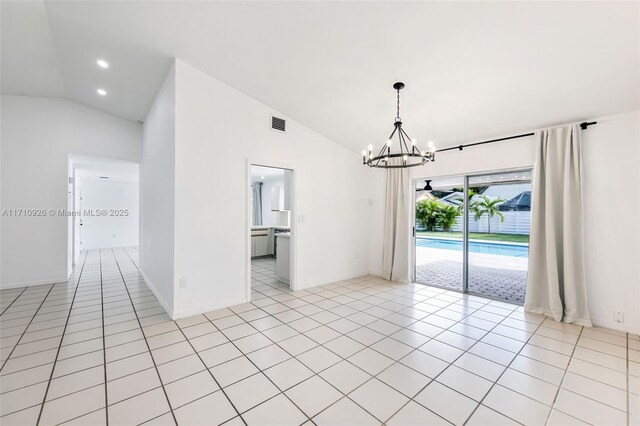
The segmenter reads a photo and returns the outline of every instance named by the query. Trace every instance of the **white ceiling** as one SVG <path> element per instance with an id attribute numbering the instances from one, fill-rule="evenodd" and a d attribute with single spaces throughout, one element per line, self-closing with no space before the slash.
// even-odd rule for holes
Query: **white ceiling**
<path id="1" fill-rule="evenodd" d="M 63 96 L 133 120 L 142 120 L 174 56 L 179 58 L 311 128 L 358 152 L 369 143 L 382 144 L 390 132 L 395 114 L 395 94 L 390 86 L 399 79 L 408 84 L 403 93 L 402 115 L 406 130 L 419 141 L 434 140 L 438 147 L 640 108 L 639 28 L 640 2 L 183 2 L 76 2 L 18 3 L 2 1 L 2 93 Z M 101 56 L 111 63 L 110 70 L 100 70 L 94 63 Z M 110 93 L 101 99 L 94 91 L 100 85 Z"/>
<path id="2" fill-rule="evenodd" d="M 260 182 L 277 179 L 284 179 L 284 169 L 269 167 L 251 165 L 251 182 Z"/>
<path id="3" fill-rule="evenodd" d="M 139 164 L 130 162 L 114 160 L 98 159 L 87 157 L 76 156 L 72 158 L 75 169 L 81 180 L 89 179 L 94 180 L 100 180 L 104 177 L 108 177 L 109 181 L 116 182 L 139 183 Z"/>

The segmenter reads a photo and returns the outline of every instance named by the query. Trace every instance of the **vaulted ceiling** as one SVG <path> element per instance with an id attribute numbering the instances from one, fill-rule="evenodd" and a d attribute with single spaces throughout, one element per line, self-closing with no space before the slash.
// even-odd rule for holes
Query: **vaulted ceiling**
<path id="1" fill-rule="evenodd" d="M 131 120 L 142 120 L 175 56 L 353 150 L 385 141 L 395 116 L 395 94 L 391 86 L 397 79 L 406 82 L 401 113 L 407 132 L 420 140 L 433 139 L 439 147 L 525 130 L 626 111 L 639 108 L 640 78 L 640 4 L 636 2 L 245 2 L 2 2 L 2 93 L 68 98 Z M 95 65 L 100 57 L 110 62 L 110 68 L 104 71 Z M 99 86 L 109 93 L 102 98 L 95 93 Z"/>

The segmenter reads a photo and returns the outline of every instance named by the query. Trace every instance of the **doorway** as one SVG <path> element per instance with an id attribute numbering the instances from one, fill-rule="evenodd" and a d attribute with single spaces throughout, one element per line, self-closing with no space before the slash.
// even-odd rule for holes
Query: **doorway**
<path id="1" fill-rule="evenodd" d="M 294 173 L 292 169 L 254 164 L 250 164 L 250 182 L 248 202 L 249 224 L 250 300 L 255 300 L 289 291 L 293 288 L 294 277 L 293 268 L 295 252 L 294 247 L 294 235 L 292 223 L 293 213 L 293 187 Z"/>
<path id="2" fill-rule="evenodd" d="M 139 167 L 137 163 L 90 157 L 70 156 L 69 163 L 69 177 L 68 203 L 70 212 L 68 227 L 69 264 L 68 269 L 72 268 L 79 257 L 82 250 L 122 247 L 137 247 L 139 242 Z"/>
<path id="3" fill-rule="evenodd" d="M 526 170 L 513 171 L 437 178 L 429 179 L 429 186 L 424 179 L 415 180 L 414 282 L 480 295 L 522 305 L 525 297 L 530 228 L 531 192 L 531 170 Z"/>

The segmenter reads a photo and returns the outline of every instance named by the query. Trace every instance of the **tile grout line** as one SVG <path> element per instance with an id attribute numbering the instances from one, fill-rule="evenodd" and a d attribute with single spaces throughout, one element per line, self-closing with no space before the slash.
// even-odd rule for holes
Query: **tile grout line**
<path id="1" fill-rule="evenodd" d="M 100 284 L 101 306 L 101 314 L 102 336 L 102 341 L 103 345 L 102 349 L 103 355 L 104 382 L 105 402 L 105 411 L 106 425 L 109 426 L 109 414 L 108 391 L 107 368 L 106 352 L 107 350 L 106 344 L 106 340 L 104 324 L 105 322 L 104 309 L 104 289 L 102 263 L 102 248 L 99 251 Z"/>
<path id="2" fill-rule="evenodd" d="M 405 306 L 403 309 L 393 311 L 389 310 L 389 314 L 386 316 L 390 316 L 395 314 L 399 315 L 403 315 L 414 320 L 414 323 L 421 320 L 416 320 L 416 319 L 404 313 L 399 313 L 402 311 L 413 306 L 415 306 L 416 302 L 412 305 L 406 305 L 403 303 L 397 302 L 393 302 L 396 300 L 402 298 L 406 298 L 406 296 L 399 293 L 396 293 L 392 291 L 380 291 L 377 293 L 372 294 L 364 292 L 362 288 L 360 289 L 356 289 L 351 287 L 351 286 L 358 285 L 361 287 L 368 287 L 363 284 L 359 283 L 352 283 L 345 287 L 349 287 L 351 291 L 344 293 L 339 293 L 340 295 L 344 295 L 350 298 L 349 294 L 355 292 L 361 292 L 375 298 L 375 294 L 386 293 L 391 296 L 396 296 L 393 298 L 389 299 L 383 298 L 386 300 L 384 301 L 392 302 Z M 272 297 L 265 295 L 262 296 L 265 297 L 269 299 L 274 303 L 272 304 L 281 304 L 287 307 L 289 309 L 288 310 L 297 312 L 304 317 L 305 317 L 309 318 L 313 320 L 308 314 L 302 314 L 302 312 L 297 311 L 297 308 L 286 305 L 287 301 L 292 300 L 301 300 L 311 305 L 315 306 L 316 305 L 312 302 L 307 302 L 303 299 L 301 297 L 295 296 L 288 300 L 282 301 L 274 299 Z M 480 329 L 478 329 L 484 331 L 484 335 L 485 335 L 491 332 L 506 319 L 511 318 L 518 320 L 517 318 L 510 316 L 514 313 L 517 312 L 517 308 L 513 309 L 509 315 L 504 315 L 499 313 L 495 314 L 498 315 L 502 316 L 502 320 L 498 323 L 494 325 L 492 329 L 488 330 Z M 438 310 L 434 312 L 420 311 L 427 314 L 423 319 L 435 314 L 436 314 L 437 318 L 441 316 L 437 315 L 438 311 L 446 308 L 452 305 L 459 305 L 459 301 L 463 299 L 458 299 L 457 301 L 451 302 L 445 307 L 438 307 Z M 470 337 L 464 334 L 459 334 L 458 330 L 454 331 L 450 329 L 452 327 L 447 327 L 449 328 L 444 329 L 439 333 L 437 334 L 440 334 L 445 331 L 449 331 L 449 332 L 458 334 L 462 337 L 474 340 L 477 342 L 473 344 L 475 345 L 480 340 L 472 337 Z M 251 326 L 252 326 L 251 322 L 250 320 L 246 320 L 241 316 L 240 315 L 246 311 L 236 313 L 235 311 L 230 310 L 230 316 L 232 315 L 239 318 L 240 319 L 245 323 Z M 249 311 L 256 309 L 261 311 L 261 312 L 265 313 L 265 319 L 267 316 L 272 317 L 277 319 L 277 318 L 262 309 L 261 306 L 255 305 L 251 303 L 252 307 Z M 466 323 L 462 322 L 467 318 L 468 318 L 473 314 L 468 314 L 464 312 L 458 312 L 459 314 L 464 315 L 463 318 L 456 321 L 455 324 L 464 324 Z M 376 330 L 368 328 L 369 323 L 365 324 L 359 323 L 361 322 L 356 322 L 356 323 L 359 327 L 358 329 L 366 328 L 373 331 L 377 332 Z M 355 310 L 357 311 L 346 316 L 339 315 L 335 314 L 339 317 L 351 321 L 353 321 L 346 317 L 353 315 L 358 312 L 363 312 L 363 310 Z M 481 310 L 484 307 L 490 304 L 492 302 L 485 302 L 484 305 L 483 305 L 478 308 L 474 308 L 474 312 Z M 340 304 L 339 304 L 335 307 L 344 306 L 348 306 L 348 304 L 358 299 L 353 299 L 349 302 L 344 302 Z M 318 347 L 324 347 L 324 343 L 319 343 L 319 342 L 314 340 L 316 346 L 313 348 Z M 293 329 L 295 330 L 297 334 L 306 336 L 307 331 L 303 332 L 298 331 L 298 329 Z M 542 322 L 537 325 L 536 330 L 539 330 L 541 326 L 542 327 L 544 326 L 544 322 Z M 327 327 L 326 323 L 319 322 L 318 328 L 323 326 Z M 347 334 L 345 334 L 339 332 L 341 336 L 346 336 L 344 337 L 354 339 Z M 278 288 L 265 283 L 264 285 L 270 287 L 275 290 L 278 290 Z M 380 333 L 385 337 L 382 338 L 389 338 L 394 339 L 388 335 L 384 333 Z M 214 325 L 215 328 L 224 335 L 224 331 L 218 328 Z M 424 336 L 429 338 L 429 341 L 434 340 L 435 337 L 426 336 Z M 400 361 L 393 359 L 395 358 L 390 358 L 395 362 L 391 365 L 398 363 Z M 182 332 L 185 338 L 187 337 L 185 336 L 184 331 L 183 332 L 182 327 L 178 326 L 179 328 Z M 257 330 L 257 331 L 256 335 L 261 334 L 262 334 L 262 330 Z M 287 359 L 297 359 L 298 355 L 291 357 Z M 382 318 L 376 317 L 376 320 L 380 320 L 385 321 L 384 318 Z M 260 403 L 259 405 L 268 401 L 272 399 L 273 397 Z M 204 317 L 210 322 L 212 322 L 212 320 L 205 316 Z M 369 347 L 376 343 L 375 342 L 370 345 L 365 345 L 365 347 Z M 430 298 L 433 297 L 438 297 L 439 294 L 435 295 L 430 296 Z M 412 352 L 414 352 L 419 349 L 414 347 Z M 157 315 L 149 315 L 151 316 L 145 317 L 146 318 L 150 318 Z M 423 299 L 418 302 L 422 303 L 427 299 Z M 83 290 L 79 290 L 78 293 L 78 297 L 80 297 L 80 292 Z M 319 308 L 325 311 L 328 311 L 328 309 L 323 308 Z M 448 365 L 447 367 L 453 364 L 446 361 Z M 370 307 L 375 306 L 374 304 L 369 303 Z M 467 324 L 466 325 L 473 328 L 475 326 Z M 400 329 L 409 329 L 406 327 L 400 327 Z M 289 324 L 278 320 L 279 321 L 285 325 Z M 574 351 L 577 344 L 577 342 L 573 345 L 574 347 Z M 312 293 L 308 295 L 310 296 L 318 293 Z M 132 260 L 130 256 L 129 257 L 134 265 L 133 258 Z M 345 358 L 339 357 L 341 360 L 345 360 Z M 242 354 L 246 356 L 246 354 L 245 353 L 241 351 Z M 442 342 L 442 344 L 447 345 L 449 344 Z M 624 341 L 626 342 L 628 347 L 628 340 Z M 530 334 L 532 334 L 532 336 L 535 335 L 535 332 Z M 431 383 L 435 378 L 428 382 Z M 503 336 L 505 337 L 510 338 L 512 337 L 507 336 Z M 483 358 L 485 358 L 479 355 L 475 355 Z M 562 340 L 558 340 L 556 341 L 563 342 Z M 366 384 L 366 382 L 370 381 L 371 378 L 365 382 Z M 449 317 L 441 317 L 446 319 Z M 278 347 L 278 343 L 274 342 Z M 489 343 L 486 343 L 489 345 L 494 346 Z M 567 370 L 565 367 L 565 375 Z M 313 375 L 319 375 L 319 373 L 317 373 Z M 374 376 L 373 377 L 377 378 L 378 375 Z M 529 398 L 531 398 L 525 395 L 524 395 L 525 397 Z M 372 284 L 371 286 L 367 286 L 370 287 L 374 287 Z M 329 299 L 322 296 L 320 296 L 326 299 Z M 68 335 L 65 332 L 64 336 Z M 185 339 L 189 342 L 190 343 L 189 339 Z M 573 359 L 571 355 L 570 357 L 568 358 Z M 258 371 L 263 372 L 263 369 Z M 476 373 L 470 372 L 471 374 L 475 374 Z M 485 311 L 490 313 L 492 312 L 490 311 Z M 517 340 L 521 342 L 521 340 L 517 339 L 515 340 Z M 547 348 L 541 347 L 545 350 Z M 556 351 L 550 350 L 554 353 Z M 386 357 L 388 355 L 382 354 Z M 508 366 L 504 368 L 507 370 Z M 329 288 L 327 291 L 331 291 Z M 161 335 L 165 333 L 163 333 L 158 334 Z M 555 340 L 557 339 L 551 338 L 549 338 Z M 447 294 L 445 293 L 439 293 L 442 294 Z M 455 392 L 459 392 L 457 391 L 454 389 Z M 345 398 L 349 399 L 348 396 Z M 515 329 L 513 330 L 519 330 L 517 329 L 513 328 Z M 152 308 L 147 308 L 150 309 L 154 309 Z M 627 357 L 628 359 L 628 354 L 627 353 Z M 628 360 L 627 361 L 627 366 L 628 364 Z M 263 306 L 267 306 L 269 305 L 265 305 Z M 103 320 L 104 322 L 104 318 L 103 316 Z M 527 344 L 525 341 L 525 345 Z M 466 350 L 468 351 L 470 348 Z M 347 360 L 347 362 L 351 362 L 349 361 Z M 627 376 L 627 380 L 628 382 L 628 378 Z M 256 292 L 260 293 L 259 291 Z M 272 339 L 267 338 L 270 340 Z M 231 340 L 228 341 L 232 342 Z M 127 331 L 122 332 L 123 333 Z M 197 350 L 196 353 L 198 353 Z M 126 249 L 125 252 L 126 254 Z M 102 264 L 101 267 L 102 269 Z M 447 291 L 446 289 L 445 292 Z M 300 307 L 299 305 L 298 308 Z M 104 334 L 103 337 L 104 339 Z M 517 353 L 516 356 L 518 355 Z"/>
<path id="3" fill-rule="evenodd" d="M 33 316 L 25 328 L 20 337 L 12 349 L 0 368 L 0 372 L 3 370 L 7 362 L 10 360 L 13 353 L 26 333 L 33 320 L 36 316 L 56 284 L 51 284 L 49 289 L 46 294 L 43 298 L 38 308 L 33 315 Z"/>
<path id="4" fill-rule="evenodd" d="M 438 414 L 431 410 L 423 404 L 422 404 L 414 399 L 427 388 L 431 383 L 436 382 L 438 377 L 442 375 L 449 367 L 454 366 L 454 363 L 463 356 L 468 353 L 488 361 L 494 362 L 483 357 L 470 352 L 468 351 L 472 348 L 478 343 L 481 342 L 481 339 L 475 339 L 464 335 L 460 335 L 469 339 L 476 340 L 470 347 L 465 350 L 459 348 L 454 346 L 453 347 L 462 351 L 462 353 L 452 361 L 450 362 L 442 360 L 448 364 L 441 372 L 437 374 L 432 378 L 427 376 L 430 380 L 427 384 L 420 389 L 413 397 L 409 397 L 409 401 L 404 404 L 395 412 L 392 415 L 387 421 L 388 421 L 392 418 L 407 405 L 411 402 L 414 402 L 419 405 L 425 408 L 439 417 L 443 418 L 445 421 L 449 421 Z M 481 402 L 477 401 L 465 394 L 457 390 L 452 388 L 445 384 L 438 381 L 437 383 L 450 389 L 455 392 L 468 398 L 477 403 L 476 407 L 474 409 L 470 414 L 466 421 L 470 418 L 481 404 Z M 485 333 L 482 338 L 483 338 L 494 330 L 497 326 L 501 325 L 502 321 L 511 316 L 504 316 L 503 320 L 497 323 L 489 330 L 482 330 L 486 332 Z M 435 340 L 441 343 L 447 344 L 436 339 L 436 337 L 443 333 L 444 331 L 448 331 L 454 333 L 449 327 L 436 335 L 428 341 Z M 489 381 L 489 380 L 475 373 L 465 369 L 461 367 L 455 366 L 469 373 L 482 378 Z M 480 308 L 476 309 L 476 311 L 480 309 L 491 302 L 488 302 Z M 508 367 L 509 366 L 504 366 L 504 372 Z M 513 309 L 512 313 L 516 311 L 517 307 Z M 430 354 L 427 354 L 439 359 L 438 357 Z M 495 384 L 499 378 L 492 382 Z M 458 324 L 462 322 L 462 320 L 455 323 Z M 416 348 L 412 353 L 420 349 Z M 490 388 L 485 395 L 489 392 L 491 388 Z M 514 357 L 514 360 L 517 355 L 517 353 Z M 409 368 L 414 369 L 408 366 L 406 366 Z M 543 323 L 540 323 L 539 327 Z M 465 318 L 469 316 L 468 314 Z M 502 364 L 497 364 L 502 366 Z M 489 344 L 484 342 L 482 343 Z"/>
<path id="5" fill-rule="evenodd" d="M 0 313 L 0 317 L 5 313 L 6 313 L 9 308 L 15 303 L 22 294 L 26 291 L 28 287 L 24 287 L 20 294 L 16 296 L 14 300 Z"/>
<path id="6" fill-rule="evenodd" d="M 60 337 L 60 341 L 58 347 L 53 363 L 52 368 L 43 398 L 43 401 L 41 405 L 36 423 L 36 426 L 40 424 L 41 419 L 46 402 L 46 400 L 53 376 L 60 351 L 61 349 L 64 336 L 73 307 L 73 305 L 82 277 L 88 255 L 88 253 L 84 256 L 82 267 L 78 276 L 77 283 L 75 287 L 73 296 L 70 304 L 68 313 L 64 328 L 62 333 Z"/>
<path id="7" fill-rule="evenodd" d="M 218 381 L 208 367 L 200 355 L 200 353 L 195 349 L 178 323 L 174 321 L 181 333 L 184 337 L 186 342 L 188 342 L 190 346 L 204 367 L 204 370 L 197 372 L 187 376 L 181 378 L 174 381 L 175 382 L 199 373 L 206 370 L 212 378 L 220 390 L 236 412 L 238 417 L 240 418 L 245 425 L 247 425 L 246 421 L 242 417 L 238 409 Z M 183 406 L 210 395 L 211 394 L 207 394 L 200 397 L 192 401 L 187 402 Z M 192 354 L 186 355 L 191 356 Z M 215 393 L 216 391 L 212 392 Z"/>
<path id="8" fill-rule="evenodd" d="M 535 331 L 538 331 L 544 322 L 544 321 L 537 325 L 536 329 L 523 345 L 521 349 L 517 352 L 511 361 L 506 365 L 504 369 L 497 378 L 493 382 L 489 389 L 481 399 L 478 404 L 475 408 L 467 418 L 463 424 L 466 425 L 478 408 L 482 405 L 484 401 L 491 391 L 498 383 L 500 379 L 509 368 L 513 362 L 526 346 L 531 338 L 535 335 Z M 528 396 L 509 388 L 506 388 L 510 390 L 534 401 L 539 402 Z M 508 416 L 504 413 L 500 413 L 500 414 L 517 422 L 521 423 L 516 420 Z M 551 405 L 549 413 L 553 408 Z"/>
<path id="9" fill-rule="evenodd" d="M 551 409 L 546 419 L 545 424 L 549 423 L 552 413 L 555 408 L 558 396 L 560 392 L 563 388 L 562 387 L 563 383 L 564 383 L 567 372 L 572 360 L 575 353 L 576 348 L 578 347 L 578 343 L 582 335 L 583 329 L 584 331 L 584 326 L 581 326 L 580 332 L 577 339 L 572 351 L 571 355 L 569 356 L 569 360 L 563 372 L 562 379 L 561 379 L 553 399 Z M 576 418 L 573 415 L 572 417 Z"/>
<path id="10" fill-rule="evenodd" d="M 277 396 L 280 394 L 284 395 L 302 414 L 306 417 L 309 422 L 311 419 L 294 401 L 290 399 L 288 395 L 286 395 L 284 391 L 281 391 L 279 387 L 275 384 L 271 378 L 264 373 L 264 370 L 257 366 L 254 361 L 244 354 L 244 352 L 235 344 L 233 340 L 230 339 L 217 327 L 213 323 L 209 318 L 205 316 L 210 323 L 225 336 L 233 346 L 259 371 L 251 375 L 243 378 L 237 381 L 232 384 L 228 385 L 229 386 L 261 373 L 269 382 L 273 384 L 275 388 L 279 390 L 279 394 L 274 395 L 266 400 L 262 401 L 254 406 L 253 406 L 246 410 L 241 414 L 239 414 L 245 424 L 247 423 L 241 415 L 259 406 Z M 295 356 L 293 356 L 283 348 L 274 341 L 267 336 L 263 336 L 274 344 L 287 353 L 291 357 L 283 361 L 274 365 L 274 366 L 293 358 L 295 359 Z M 223 364 L 232 360 L 228 360 L 218 365 Z M 255 327 L 251 326 L 248 322 L 246 323 L 255 329 Z M 255 330 L 262 334 L 259 330 Z M 273 367 L 271 366 L 266 369 Z M 209 367 L 206 368 L 209 369 Z M 249 336 L 244 336 L 247 337 Z"/>
<path id="11" fill-rule="evenodd" d="M 248 423 L 244 420 L 241 416 L 239 411 L 229 397 L 220 384 L 201 357 L 199 352 L 194 348 L 190 340 L 186 335 L 182 329 L 182 328 L 177 322 L 172 320 L 187 342 L 198 357 L 205 369 L 213 379 L 221 392 L 223 393 L 236 412 L 238 417 L 242 420 L 245 425 Z M 133 260 L 130 256 L 126 249 L 123 249 L 125 253 L 139 273 L 139 268 L 137 264 Z M 212 394 L 216 392 L 216 391 L 202 396 L 192 401 L 187 402 L 183 406 L 191 403 Z M 182 380 L 183 378 L 192 376 L 200 373 L 205 370 L 203 370 L 181 378 L 174 381 Z M 189 354 L 184 357 L 190 356 L 193 354 Z M 161 333 L 158 335 L 167 334 L 165 333 Z M 169 346 L 172 344 L 164 346 L 163 347 Z"/>
<path id="12" fill-rule="evenodd" d="M 626 361 L 625 365 L 626 373 L 626 420 L 627 425 L 630 425 L 631 418 L 630 415 L 630 390 L 631 392 L 630 385 L 630 368 L 629 364 L 630 360 L 629 343 L 629 333 L 626 333 Z"/>
<path id="13" fill-rule="evenodd" d="M 229 401 L 238 414 L 238 415 L 245 425 L 247 424 L 239 411 L 235 406 L 235 405 L 228 396 L 223 387 L 219 383 L 210 370 L 210 369 L 202 359 L 199 353 L 193 346 L 182 329 L 182 327 L 176 322 L 178 321 L 173 321 L 176 325 L 180 331 L 199 358 L 213 379 L 214 379 L 225 396 Z M 207 316 L 203 315 L 210 324 L 217 330 L 225 336 L 229 341 L 229 343 L 233 344 L 236 349 L 240 351 L 251 363 L 258 371 L 258 372 L 237 381 L 234 384 L 256 374 L 261 373 L 279 390 L 281 389 L 265 374 L 263 370 L 258 367 L 258 366 L 241 351 L 233 341 L 226 336 L 222 330 L 215 326 L 211 320 Z M 307 420 L 311 420 L 297 405 L 283 392 L 285 391 L 280 391 L 281 395 L 282 394 L 307 417 Z M 250 408 L 244 412 L 246 412 L 277 396 L 279 395 L 275 395 L 267 400 L 261 402 L 255 406 Z M 130 259 L 138 271 L 139 269 L 137 265 L 125 250 L 125 252 Z M 268 336 L 264 336 L 274 344 L 280 347 L 276 342 L 271 340 Z M 255 329 L 255 327 L 251 326 L 246 320 L 245 323 L 249 325 Z M 256 329 L 257 333 L 263 334 L 258 330 Z M 265 314 L 270 315 L 266 311 Z M 234 315 L 238 315 L 235 312 Z M 194 401 L 189 401 L 192 402 Z"/>
<path id="14" fill-rule="evenodd" d="M 144 340 L 153 363 L 162 388 L 164 394 L 166 399 L 172 416 L 175 424 L 177 425 L 178 423 L 166 390 L 164 387 L 162 378 L 160 375 L 155 359 L 148 342 L 141 322 L 136 309 L 132 298 L 127 285 L 119 263 L 112 248 L 111 253 L 121 277 L 126 291 L 128 295 L 135 315 L 139 325 L 141 331 L 143 335 Z"/>
<path id="15" fill-rule="evenodd" d="M 336 355 L 342 360 L 338 362 L 344 361 L 357 368 L 363 371 L 371 377 L 364 382 L 362 383 L 354 389 L 347 393 L 345 393 L 339 389 L 335 388 L 336 387 L 321 376 L 320 377 L 320 373 L 316 373 L 314 370 L 314 375 L 293 386 L 292 387 L 296 386 L 301 383 L 308 380 L 312 377 L 318 376 L 319 378 L 328 384 L 332 387 L 336 389 L 339 393 L 343 395 L 344 396 L 338 399 L 338 400 L 326 407 L 322 410 L 314 415 L 314 419 L 316 417 L 334 405 L 338 402 L 343 399 L 343 397 L 348 399 L 361 408 L 370 415 L 374 418 L 378 419 L 376 416 L 371 413 L 365 408 L 352 399 L 352 398 L 348 396 L 357 389 L 359 388 L 373 379 L 377 379 L 377 376 L 392 366 L 398 363 L 399 363 L 403 365 L 405 364 L 400 363 L 400 360 L 396 360 L 387 356 L 387 355 L 380 352 L 373 348 L 372 347 L 372 346 L 379 341 L 377 341 L 368 345 L 364 345 L 364 344 L 357 340 L 353 339 L 358 343 L 364 347 L 362 348 L 355 353 L 351 355 L 350 356 L 350 357 L 355 355 L 358 353 L 363 351 L 368 348 L 382 355 L 394 361 L 390 366 L 384 369 L 379 373 L 375 375 L 371 374 L 366 371 L 363 370 L 354 364 L 346 358 L 345 358 L 338 354 L 336 354 Z M 398 340 L 397 340 L 389 335 L 385 335 L 382 333 L 377 332 L 376 330 L 370 329 L 367 325 L 363 325 L 354 321 L 348 319 L 348 317 L 355 314 L 356 313 L 367 313 L 363 311 L 365 311 L 370 308 L 368 308 L 363 310 L 353 309 L 357 311 L 346 316 L 335 314 L 336 315 L 343 319 L 354 322 L 360 326 L 358 329 L 352 331 L 355 331 L 361 328 L 366 328 L 373 331 L 385 336 L 385 337 L 379 340 L 384 340 L 385 338 L 389 338 L 398 342 L 406 345 L 407 344 Z M 391 322 L 393 324 L 401 328 L 400 329 L 400 330 L 395 331 L 398 332 L 401 330 L 408 330 L 415 333 L 429 338 L 428 342 L 429 341 L 434 339 L 445 331 L 449 331 L 456 334 L 459 334 L 449 330 L 448 328 L 444 329 L 437 334 L 436 336 L 432 337 L 424 335 L 407 328 L 409 326 L 401 326 L 395 323 Z M 424 317 L 425 318 L 429 316 L 434 315 L 435 313 L 452 305 L 457 304 L 460 300 L 464 300 L 464 297 L 456 300 L 457 301 L 450 302 L 445 306 L 439 306 L 433 305 L 434 307 L 438 307 L 438 309 Z M 341 334 L 341 336 L 339 336 L 324 343 L 327 343 L 334 340 L 335 340 L 343 336 L 352 339 L 352 338 L 347 335 L 350 333 L 342 333 L 334 329 L 331 329 Z M 377 320 L 383 320 L 385 319 L 382 319 L 395 314 L 403 315 L 405 314 L 400 314 L 399 311 L 389 311 L 392 312 L 388 315 L 382 318 L 377 318 Z M 475 312 L 481 309 L 491 303 L 491 301 L 487 301 L 489 302 L 485 302 L 478 308 L 474 308 L 474 312 Z M 408 354 L 401 358 L 401 359 L 412 353 L 416 351 L 419 351 L 419 349 L 410 345 L 407 346 L 414 348 L 413 349 L 409 354 Z M 430 378 L 431 379 L 427 385 L 425 385 L 423 389 L 422 389 L 417 393 L 419 393 L 425 388 L 433 381 L 436 379 L 432 379 L 427 376 L 424 376 Z M 412 370 L 417 372 L 419 374 L 423 374 L 409 366 L 404 365 L 408 368 Z M 413 398 L 410 398 L 409 401 L 400 407 L 401 410 L 406 404 L 407 404 L 413 400 Z M 326 326 L 330 328 L 327 324 L 322 324 L 321 322 L 321 325 L 312 329 L 318 328 L 322 326 Z M 409 308 L 415 306 L 415 304 L 411 304 L 413 305 L 405 305 L 406 308 Z M 346 303 L 341 303 L 337 306 L 346 306 L 348 302 Z M 269 316 L 271 316 L 277 319 L 276 317 L 275 317 L 271 314 L 265 311 L 264 312 Z M 406 317 L 415 320 L 412 324 L 419 321 L 412 317 Z M 459 323 L 463 320 L 462 319 L 457 321 L 456 322 L 455 320 L 454 325 Z M 386 301 L 393 302 L 395 299 L 386 299 Z M 314 319 L 309 316 L 302 314 L 300 314 L 308 318 L 312 319 Z M 515 312 L 517 308 L 517 307 L 512 309 L 511 313 Z M 336 364 L 338 364 L 336 363 L 329 367 L 328 367 L 320 372 L 322 372 Z M 311 302 L 306 302 L 312 305 L 316 306 L 315 303 Z M 485 331 L 485 335 L 489 333 L 491 331 L 482 330 Z M 501 323 L 495 323 L 495 324 L 492 329 L 498 325 Z M 504 316 L 503 320 L 499 321 L 501 322 L 506 318 L 510 317 L 508 316 Z M 231 311 L 234 315 L 239 316 L 238 314 L 237 314 L 233 311 Z M 464 315 L 463 319 L 466 318 L 471 314 L 467 315 Z M 276 342 L 274 342 L 276 345 L 280 347 L 280 345 Z M 329 349 L 325 347 L 325 348 L 335 354 L 335 353 Z M 398 392 L 395 388 L 391 387 L 391 389 L 393 389 L 397 392 Z M 469 337 L 462 335 L 461 334 L 462 337 L 469 338 Z M 318 345 L 324 347 L 324 344 L 320 344 Z M 276 301 L 276 303 L 279 303 L 284 304 L 284 303 Z M 294 359 L 297 359 L 297 356 L 293 356 Z M 279 363 L 275 365 L 281 364 L 281 363 L 286 361 L 286 360 Z M 297 311 L 295 308 L 288 308 L 290 309 L 296 310 Z M 314 349 L 315 349 L 315 347 L 311 349 L 308 350 L 310 351 Z M 391 417 L 397 413 L 398 412 L 394 412 L 394 413 Z M 436 413 L 433 414 L 437 415 L 442 418 L 441 416 L 440 416 Z M 345 294 L 341 294 L 346 296 L 347 293 L 343 293 Z M 351 298 L 355 301 L 357 301 L 357 299 L 356 299 Z M 358 291 L 354 290 L 350 293 Z M 263 401 L 260 405 L 267 401 Z M 465 351 L 460 356 L 464 355 Z M 454 390 L 453 391 L 460 393 L 458 391 Z M 378 292 L 382 294 L 383 291 Z M 435 326 L 438 328 L 443 328 L 441 327 Z M 303 333 L 297 332 L 300 334 L 305 334 Z M 474 339 L 476 342 L 476 344 L 478 340 Z M 294 298 L 298 298 L 295 295 Z M 424 302 L 424 300 L 420 302 L 420 303 Z M 306 351 L 302 353 L 305 353 L 309 351 Z M 403 395 L 405 395 L 400 392 L 399 393 Z M 473 375 L 474 373 L 469 372 Z M 441 342 L 442 343 L 446 344 L 447 343 Z M 288 305 L 284 305 L 286 306 L 288 307 Z M 219 329 L 221 332 L 223 331 Z M 288 353 L 286 350 L 284 351 Z M 248 323 L 247 321 L 244 322 Z M 298 331 L 297 329 L 294 330 Z M 395 334 L 395 332 L 394 333 L 391 334 Z M 268 297 L 270 296 L 265 296 Z M 400 297 L 402 296 L 397 296 Z M 274 300 L 276 299 L 271 299 Z M 252 302 L 247 302 L 250 303 Z M 419 310 L 421 309 L 416 309 Z M 420 311 L 423 312 L 425 311 Z M 337 321 L 339 320 L 334 320 Z M 294 337 L 296 336 L 291 336 Z M 288 339 L 283 339 L 286 340 Z"/>

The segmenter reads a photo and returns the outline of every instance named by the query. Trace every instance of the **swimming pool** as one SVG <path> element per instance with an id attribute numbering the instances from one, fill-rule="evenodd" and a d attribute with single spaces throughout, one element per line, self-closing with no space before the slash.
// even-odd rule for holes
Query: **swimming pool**
<path id="1" fill-rule="evenodd" d="M 488 243 L 484 242 L 470 241 L 469 244 L 469 251 L 475 253 L 480 253 L 527 258 L 529 246 L 519 245 L 504 243 Z M 416 240 L 416 246 L 421 247 L 461 251 L 462 251 L 462 240 L 452 240 L 418 237 Z"/>

